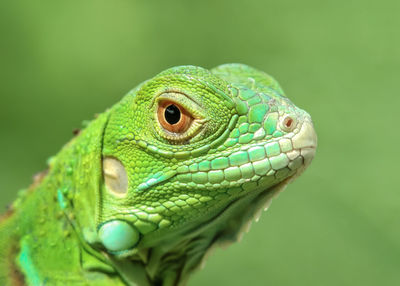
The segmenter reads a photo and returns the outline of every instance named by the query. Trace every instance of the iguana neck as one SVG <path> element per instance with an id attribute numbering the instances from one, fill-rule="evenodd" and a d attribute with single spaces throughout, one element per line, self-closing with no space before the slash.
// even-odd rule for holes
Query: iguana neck
<path id="1" fill-rule="evenodd" d="M 195 224 L 191 226 L 183 228 L 171 236 L 166 236 L 160 235 L 162 239 L 156 241 L 156 245 L 146 248 L 141 249 L 136 255 L 122 259 L 118 259 L 109 255 L 106 256 L 114 265 L 117 271 L 129 285 L 135 285 L 144 286 L 148 285 L 179 286 L 184 285 L 192 272 L 199 267 L 213 248 L 219 245 L 228 245 L 240 239 L 242 234 L 250 225 L 253 220 L 259 216 L 262 210 L 268 207 L 273 197 L 285 187 L 289 181 L 285 180 L 273 188 L 266 190 L 259 190 L 230 202 L 222 211 L 209 217 L 201 225 Z M 132 273 L 140 273 L 139 269 L 147 275 L 138 280 Z"/>
<path id="2" fill-rule="evenodd" d="M 19 241 L 14 254 L 20 272 L 28 279 L 27 283 L 34 285 L 39 281 L 45 281 L 49 276 L 49 283 L 59 275 L 67 282 L 72 284 L 78 281 L 85 281 L 86 273 L 93 271 L 94 275 L 89 274 L 91 280 L 109 280 L 108 274 L 116 272 L 112 268 L 101 260 L 102 256 L 90 251 L 90 248 L 85 247 L 84 235 L 96 235 L 96 211 L 101 174 L 101 155 L 102 133 L 108 117 L 107 111 L 95 120 L 84 130 L 64 147 L 57 156 L 51 159 L 47 175 L 39 177 L 31 188 L 22 192 L 19 198 L 12 205 L 13 213 L 6 223 L 11 225 L 10 228 L 2 226 L 0 235 L 3 237 L 4 230 L 12 229 L 9 240 Z M 113 277 L 122 283 L 120 279 L 114 275 Z M 65 273 L 69 273 L 68 277 L 64 277 Z M 114 283 L 110 285 L 118 285 Z"/>

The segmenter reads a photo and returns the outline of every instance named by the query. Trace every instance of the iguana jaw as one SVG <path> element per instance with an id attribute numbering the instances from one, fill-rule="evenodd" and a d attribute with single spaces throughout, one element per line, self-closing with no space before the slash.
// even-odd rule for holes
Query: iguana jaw
<path id="1" fill-rule="evenodd" d="M 125 258 L 128 260 L 136 261 L 140 260 L 149 278 L 152 282 L 170 280 L 179 281 L 184 284 L 191 272 L 199 267 L 203 267 L 207 257 L 209 256 L 214 248 L 220 246 L 225 247 L 241 239 L 244 233 L 249 231 L 251 224 L 254 220 L 258 220 L 263 210 L 267 210 L 273 199 L 292 181 L 291 176 L 276 185 L 272 188 L 266 190 L 260 188 L 251 193 L 234 200 L 199 224 L 195 226 L 182 227 L 173 234 L 162 236 L 153 247 L 144 248 L 135 256 Z M 154 239 L 151 244 L 155 243 Z"/>
<path id="2" fill-rule="evenodd" d="M 159 237 L 167 238 L 168 241 L 169 234 L 173 236 L 180 232 L 185 233 L 194 232 L 201 229 L 200 225 L 206 222 L 207 223 L 220 213 L 226 209 L 226 206 L 232 204 L 233 201 L 239 200 L 252 193 L 268 192 L 268 189 L 275 186 L 288 184 L 304 172 L 311 162 L 316 152 L 317 140 L 316 134 L 312 122 L 307 116 L 299 128 L 299 132 L 294 135 L 291 140 L 293 146 L 293 150 L 287 152 L 283 152 L 280 154 L 285 154 L 289 159 L 288 163 L 280 169 L 291 168 L 291 173 L 286 177 L 281 177 L 274 175 L 267 175 L 268 170 L 264 171 L 260 170 L 260 174 L 264 174 L 254 181 L 240 179 L 238 182 L 232 182 L 232 186 L 237 183 L 239 185 L 241 181 L 246 181 L 251 184 L 252 189 L 244 189 L 242 192 L 232 196 L 230 200 L 226 202 L 224 206 L 216 207 L 207 217 L 205 214 L 190 221 L 188 221 L 180 226 L 174 227 L 172 231 L 168 229 L 161 229 L 145 236 L 140 246 L 147 247 L 151 247 L 157 244 L 159 240 Z M 248 146 L 247 150 L 251 150 L 255 146 Z M 185 229 L 187 224 L 191 230 Z M 180 181 L 178 173 L 176 180 Z M 264 160 L 269 160 L 267 156 Z M 270 180 L 274 177 L 274 181 Z"/>
<path id="3" fill-rule="evenodd" d="M 109 248 L 114 254 L 123 257 L 134 255 L 140 249 L 152 247 L 158 244 L 159 239 L 165 240 L 172 239 L 176 241 L 176 235 L 195 231 L 200 225 L 216 215 L 233 201 L 246 196 L 250 193 L 270 188 L 287 178 L 292 180 L 303 172 L 310 163 L 315 153 L 317 139 L 309 115 L 304 115 L 303 122 L 298 123 L 297 132 L 290 137 L 284 137 L 269 141 L 263 141 L 241 146 L 240 149 L 232 149 L 213 155 L 206 155 L 197 159 L 194 164 L 191 160 L 185 167 L 185 162 L 181 165 L 177 165 L 172 168 L 163 171 L 158 178 L 162 178 L 157 185 L 147 191 L 155 193 L 171 185 L 175 186 L 180 193 L 189 194 L 198 187 L 206 187 L 209 192 L 221 193 L 219 189 L 224 189 L 231 195 L 224 200 L 217 201 L 205 212 L 170 227 L 163 227 L 140 236 L 140 241 L 127 243 L 133 245 L 140 242 L 135 248 L 127 251 L 113 251 L 115 248 Z M 114 218 L 121 222 L 117 225 L 124 229 L 129 229 L 124 221 L 127 213 L 137 214 L 135 209 L 127 210 Z M 104 226 L 111 227 L 109 231 L 102 227 L 100 234 L 104 234 L 104 230 L 111 234 L 112 245 L 115 239 L 121 240 L 113 235 L 119 228 L 114 227 L 114 221 L 108 221 Z M 215 161 L 215 171 L 203 172 L 201 164 L 207 160 L 213 169 Z M 209 174 L 208 182 L 201 183 L 195 178 L 201 174 Z M 221 174 L 225 177 L 224 181 L 218 182 L 210 176 L 211 173 Z M 222 158 L 231 164 L 227 166 L 218 165 Z M 235 177 L 236 170 L 240 173 L 240 177 Z M 197 171 L 192 171 L 193 165 Z M 277 146 L 279 151 L 274 151 Z M 191 231 L 186 231 L 188 226 Z M 122 167 L 117 170 L 124 170 Z M 158 214 L 163 216 L 163 212 Z"/>
<path id="4" fill-rule="evenodd" d="M 310 163 L 315 153 L 317 139 L 311 121 L 306 120 L 297 135 L 293 137 L 293 144 L 302 158 L 302 165 L 297 168 L 294 174 L 278 182 L 272 187 L 260 185 L 256 188 L 233 199 L 223 207 L 219 208 L 198 220 L 186 224 L 172 231 L 163 231 L 152 233 L 142 239 L 140 246 L 148 254 L 139 258 L 146 266 L 149 276 L 152 280 L 163 279 L 172 272 L 180 276 L 180 280 L 185 280 L 190 272 L 203 263 L 210 252 L 216 246 L 225 246 L 241 239 L 242 235 L 249 230 L 252 221 L 258 220 L 263 210 L 267 210 L 273 198 L 277 196 L 290 183 L 302 173 Z"/>

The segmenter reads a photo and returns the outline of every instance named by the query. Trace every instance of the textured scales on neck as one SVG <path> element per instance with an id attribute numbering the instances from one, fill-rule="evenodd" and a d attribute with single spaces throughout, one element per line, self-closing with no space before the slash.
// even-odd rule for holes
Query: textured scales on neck
<path id="1" fill-rule="evenodd" d="M 121 101 L 95 120 L 54 158 L 48 174 L 42 182 L 15 204 L 19 214 L 13 219 L 32 224 L 24 215 L 42 202 L 53 205 L 51 215 L 57 214 L 49 229 L 68 231 L 64 238 L 64 246 L 76 249 L 69 254 L 70 273 L 76 273 L 76 279 L 95 285 L 150 285 L 183 285 L 213 247 L 237 241 L 253 220 L 258 218 L 262 210 L 268 207 L 272 198 L 309 165 L 315 153 L 316 137 L 310 115 L 296 107 L 283 93 L 277 82 L 266 74 L 242 64 L 228 64 L 209 70 L 192 66 L 182 66 L 169 69 L 140 85 L 124 97 Z M 32 283 L 39 281 L 54 281 L 63 275 L 52 276 L 53 270 L 49 271 L 38 249 L 45 248 L 49 241 L 33 234 L 45 228 L 30 226 L 30 234 L 23 230 L 14 233 L 15 238 L 24 242 L 22 248 L 15 251 L 19 273 Z M 0 226 L 0 241 L 4 239 L 2 233 L 6 226 Z M 61 253 L 67 258 L 68 250 Z M 10 218 L 5 224 L 12 225 Z"/>

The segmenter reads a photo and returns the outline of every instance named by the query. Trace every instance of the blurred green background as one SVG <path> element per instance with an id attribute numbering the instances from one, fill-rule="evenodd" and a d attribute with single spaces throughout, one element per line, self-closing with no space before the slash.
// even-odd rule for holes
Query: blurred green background
<path id="1" fill-rule="evenodd" d="M 399 85 L 400 65 L 400 0 L 275 1 L 184 1 L 72 0 L 66 1 L 2 0 L 0 4 L 0 159 L 0 199 L 2 208 L 15 198 L 17 190 L 30 184 L 32 175 L 46 167 L 46 159 L 59 150 L 82 120 L 91 118 L 116 102 L 128 91 L 140 82 L 171 66 L 190 64 L 211 68 L 222 63 L 233 62 L 247 63 L 269 73 L 278 79 L 289 97 L 313 116 L 319 139 L 317 156 L 308 171 L 275 200 L 270 209 L 241 241 L 225 250 L 218 249 L 207 263 L 205 269 L 196 273 L 189 282 L 189 286 L 204 285 L 400 285 L 400 255 L 399 128 L 397 123 L 400 105 Z"/>

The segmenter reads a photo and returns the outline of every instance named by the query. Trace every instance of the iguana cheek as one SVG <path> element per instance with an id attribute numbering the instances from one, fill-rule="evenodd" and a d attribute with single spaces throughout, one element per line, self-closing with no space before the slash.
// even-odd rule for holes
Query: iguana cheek
<path id="1" fill-rule="evenodd" d="M 128 177 L 124 166 L 118 159 L 110 157 L 103 158 L 103 171 L 104 179 L 107 189 L 112 193 L 119 196 L 126 194 L 128 189 Z"/>
<path id="2" fill-rule="evenodd" d="M 102 225 L 98 233 L 100 239 L 102 243 L 106 249 L 112 252 L 119 252 L 131 249 L 133 247 L 137 244 L 140 238 L 139 232 L 127 222 L 119 220 L 114 220 L 106 223 Z"/>

